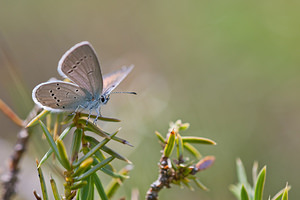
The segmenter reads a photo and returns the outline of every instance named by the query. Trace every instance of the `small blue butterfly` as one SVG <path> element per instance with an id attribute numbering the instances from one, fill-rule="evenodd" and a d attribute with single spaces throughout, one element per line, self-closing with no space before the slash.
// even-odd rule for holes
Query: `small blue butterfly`
<path id="1" fill-rule="evenodd" d="M 129 73 L 130 73 L 134 66 L 124 67 L 117 71 L 107 74 L 102 77 L 100 66 L 97 56 L 93 48 L 89 42 L 85 41 L 75 45 L 64 54 L 60 60 L 58 66 L 58 72 L 64 77 L 69 79 L 73 82 L 71 83 L 60 81 L 51 81 L 39 84 L 33 89 L 32 96 L 35 103 L 47 110 L 58 112 L 67 111 L 71 111 L 76 112 L 80 109 L 87 110 L 89 111 L 89 118 L 93 110 L 97 112 L 97 117 L 94 122 L 95 122 L 100 115 L 100 107 L 108 102 L 111 93 Z M 135 94 L 134 92 L 130 92 L 131 94 Z"/>

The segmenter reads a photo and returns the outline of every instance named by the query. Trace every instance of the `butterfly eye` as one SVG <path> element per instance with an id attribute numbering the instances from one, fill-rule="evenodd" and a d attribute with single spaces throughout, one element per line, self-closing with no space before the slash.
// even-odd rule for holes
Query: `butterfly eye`
<path id="1" fill-rule="evenodd" d="M 105 103 L 106 100 L 104 96 L 101 96 L 100 99 L 101 102 L 104 103 Z"/>
<path id="2" fill-rule="evenodd" d="M 109 95 L 103 95 L 100 97 L 100 101 L 104 104 L 106 104 L 110 98 L 109 99 Z"/>

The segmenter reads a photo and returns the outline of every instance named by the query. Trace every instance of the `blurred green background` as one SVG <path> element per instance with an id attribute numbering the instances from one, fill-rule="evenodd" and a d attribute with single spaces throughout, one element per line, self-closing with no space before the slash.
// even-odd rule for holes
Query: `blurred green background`
<path id="1" fill-rule="evenodd" d="M 235 163 L 237 156 L 242 159 L 250 176 L 253 161 L 258 161 L 261 167 L 267 164 L 267 175 L 265 199 L 283 188 L 287 181 L 292 187 L 289 199 L 297 199 L 300 195 L 299 159 L 300 105 L 300 22 L 299 1 L 152 1 L 49 1 L 0 1 L 0 97 L 23 118 L 32 107 L 31 91 L 36 85 L 53 77 L 60 78 L 56 70 L 58 61 L 65 51 L 80 41 L 90 41 L 98 53 L 103 73 L 111 72 L 123 65 L 135 64 L 135 69 L 116 90 L 138 92 L 138 96 L 124 95 L 114 95 L 102 111 L 102 115 L 120 118 L 122 122 L 118 124 L 100 124 L 106 130 L 113 130 L 122 125 L 120 136 L 129 140 L 135 148 L 111 144 L 131 160 L 135 166 L 130 178 L 114 199 L 124 196 L 129 197 L 133 188 L 138 188 L 142 200 L 150 184 L 157 178 L 157 163 L 160 157 L 159 145 L 154 134 L 155 129 L 165 134 L 169 122 L 179 119 L 191 123 L 190 129 L 184 134 L 207 137 L 217 142 L 217 146 L 198 146 L 203 155 L 216 155 L 216 161 L 213 167 L 198 175 L 204 184 L 210 188 L 209 192 L 198 190 L 191 192 L 187 189 L 176 187 L 161 192 L 161 199 L 235 199 L 228 189 L 229 184 L 237 183 Z M 34 150 L 35 143 L 31 143 L 28 153 L 22 163 L 21 179 L 18 185 L 19 199 L 32 199 L 32 189 L 39 189 L 34 159 L 40 156 L 45 150 L 37 154 Z M 0 114 L 1 136 L 1 160 L 7 160 L 16 141 L 15 137 L 19 129 L 2 114 Z M 26 88 L 27 93 L 20 93 L 16 84 L 15 72 L 21 76 L 20 84 Z M 9 53 L 17 69 L 13 74 L 5 53 Z M 113 161 L 120 168 L 126 164 L 118 161 Z M 2 162 L 0 171 L 5 171 L 6 165 Z"/>

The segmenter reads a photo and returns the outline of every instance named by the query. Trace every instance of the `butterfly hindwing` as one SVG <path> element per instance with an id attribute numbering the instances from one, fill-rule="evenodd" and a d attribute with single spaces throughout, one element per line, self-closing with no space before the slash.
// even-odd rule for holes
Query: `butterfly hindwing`
<path id="1" fill-rule="evenodd" d="M 86 92 L 85 91 L 74 84 L 60 81 L 57 81 L 53 82 L 49 82 L 43 83 L 35 87 L 32 94 L 33 99 L 36 103 L 49 110 L 56 111 L 73 111 L 77 109 L 79 107 L 84 107 L 86 106 L 87 98 Z"/>

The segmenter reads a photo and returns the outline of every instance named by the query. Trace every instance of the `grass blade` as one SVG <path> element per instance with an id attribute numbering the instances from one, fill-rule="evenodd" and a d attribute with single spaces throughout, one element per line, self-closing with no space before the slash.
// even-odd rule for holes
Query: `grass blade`
<path id="1" fill-rule="evenodd" d="M 263 195 L 263 191 L 265 182 L 266 172 L 266 165 L 260 172 L 257 178 L 257 181 L 255 187 L 254 200 L 262 200 Z"/>
<path id="2" fill-rule="evenodd" d="M 241 192 L 241 200 L 249 200 L 249 196 L 247 191 L 245 187 L 243 186 L 245 185 L 242 185 Z"/>
<path id="3" fill-rule="evenodd" d="M 108 198 L 105 192 L 102 184 L 99 178 L 96 173 L 94 174 L 93 175 L 93 179 L 97 190 L 99 195 L 100 196 L 102 200 L 108 200 Z"/>
<path id="4" fill-rule="evenodd" d="M 237 174 L 239 183 L 243 184 L 244 185 L 248 185 L 247 177 L 245 169 L 241 160 L 239 158 L 236 160 Z"/>
<path id="5" fill-rule="evenodd" d="M 60 198 L 57 187 L 55 180 L 51 177 L 50 181 L 52 190 L 53 191 L 54 199 L 56 200 L 60 200 Z"/>
<path id="6" fill-rule="evenodd" d="M 157 131 L 155 131 L 155 133 L 159 140 L 164 144 L 166 142 L 164 137 Z"/>
<path id="7" fill-rule="evenodd" d="M 130 164 L 132 163 L 128 160 L 128 159 L 121 155 L 116 152 L 110 148 L 105 146 L 104 145 L 101 149 L 105 152 L 111 155 L 112 156 L 116 157 L 116 158 L 124 161 Z M 85 136 L 85 139 L 91 143 L 93 147 L 94 146 L 96 145 L 99 144 L 99 141 L 94 138 L 89 136 Z"/>
<path id="8" fill-rule="evenodd" d="M 40 167 L 37 168 L 38 172 L 38 174 L 40 182 L 41 189 L 43 198 L 44 200 L 48 200 L 48 198 L 46 186 L 44 178 L 42 171 Z M 38 165 L 39 165 L 38 161 L 36 161 L 38 167 Z"/>
<path id="9" fill-rule="evenodd" d="M 110 183 L 107 186 L 105 190 L 105 192 L 109 199 L 111 199 L 114 194 L 115 194 L 117 190 L 120 186 L 120 184 L 125 180 L 121 178 L 119 179 L 112 179 Z M 129 165 L 125 167 L 118 172 L 118 173 L 122 175 L 126 175 L 132 170 L 132 166 L 130 165 Z"/>
<path id="10" fill-rule="evenodd" d="M 26 126 L 26 128 L 31 127 L 37 124 L 39 120 L 40 120 L 44 119 L 47 114 L 51 112 L 47 110 L 44 110 L 41 112 L 29 122 Z"/>
<path id="11" fill-rule="evenodd" d="M 94 173 L 109 163 L 114 159 L 114 157 L 110 157 L 108 158 L 94 166 L 94 167 L 90 169 L 78 177 L 74 177 L 74 180 L 77 181 L 84 179 L 88 177 L 92 174 Z"/>
<path id="12" fill-rule="evenodd" d="M 2 112 L 8 116 L 14 123 L 21 127 L 24 127 L 24 123 L 22 119 L 20 119 L 18 115 L 5 103 L 4 102 L 1 98 L 0 101 L 0 110 L 2 110 Z"/>
<path id="13" fill-rule="evenodd" d="M 165 144 L 164 152 L 164 156 L 166 157 L 170 157 L 171 154 L 173 150 L 175 143 L 175 132 L 173 131 L 171 131 L 166 145 Z"/>
<path id="14" fill-rule="evenodd" d="M 184 148 L 197 158 L 198 160 L 201 159 L 202 155 L 201 154 L 194 146 L 189 143 L 183 143 Z"/>
<path id="15" fill-rule="evenodd" d="M 82 129 L 77 128 L 74 132 L 72 141 L 71 150 L 71 158 L 72 162 L 76 160 L 77 160 L 80 147 L 82 139 Z"/>
<path id="16" fill-rule="evenodd" d="M 57 142 L 57 146 L 60 156 L 60 162 L 65 169 L 69 171 L 72 169 L 69 161 L 65 146 L 63 142 L 61 141 L 63 140 L 58 139 Z"/>
<path id="17" fill-rule="evenodd" d="M 207 138 L 201 137 L 196 137 L 188 136 L 184 136 L 186 137 L 182 137 L 183 142 L 186 143 L 186 142 L 191 143 L 204 144 L 217 145 L 215 144 L 217 143 L 212 140 Z"/>
<path id="18" fill-rule="evenodd" d="M 43 157 L 40 162 L 38 167 L 39 167 L 50 157 L 53 152 L 52 148 L 51 147 L 48 151 Z M 73 127 L 74 126 L 70 126 L 66 128 L 59 137 L 60 140 L 63 140 Z"/>
<path id="19" fill-rule="evenodd" d="M 285 192 L 286 189 L 287 191 L 288 192 L 291 188 L 291 186 L 287 185 L 287 186 L 276 194 L 272 199 L 273 200 L 281 200 L 284 192 Z"/>
<path id="20" fill-rule="evenodd" d="M 177 133 L 177 141 L 176 139 L 177 143 L 177 156 L 178 160 L 182 160 L 183 156 L 183 143 L 182 138 L 179 133 L 178 135 Z"/>
<path id="21" fill-rule="evenodd" d="M 38 120 L 46 137 L 47 140 L 52 150 L 60 161 L 60 156 L 58 150 L 58 149 L 55 142 L 54 141 L 51 135 L 45 125 L 41 120 Z"/>
<path id="22" fill-rule="evenodd" d="M 88 158 L 94 154 L 110 140 L 111 139 L 107 139 L 107 138 L 105 139 L 100 142 L 94 147 L 86 154 L 77 161 L 72 164 L 75 167 L 79 166 L 80 164 L 81 163 Z M 111 135 L 113 136 L 117 134 L 119 130 L 114 133 Z"/>

